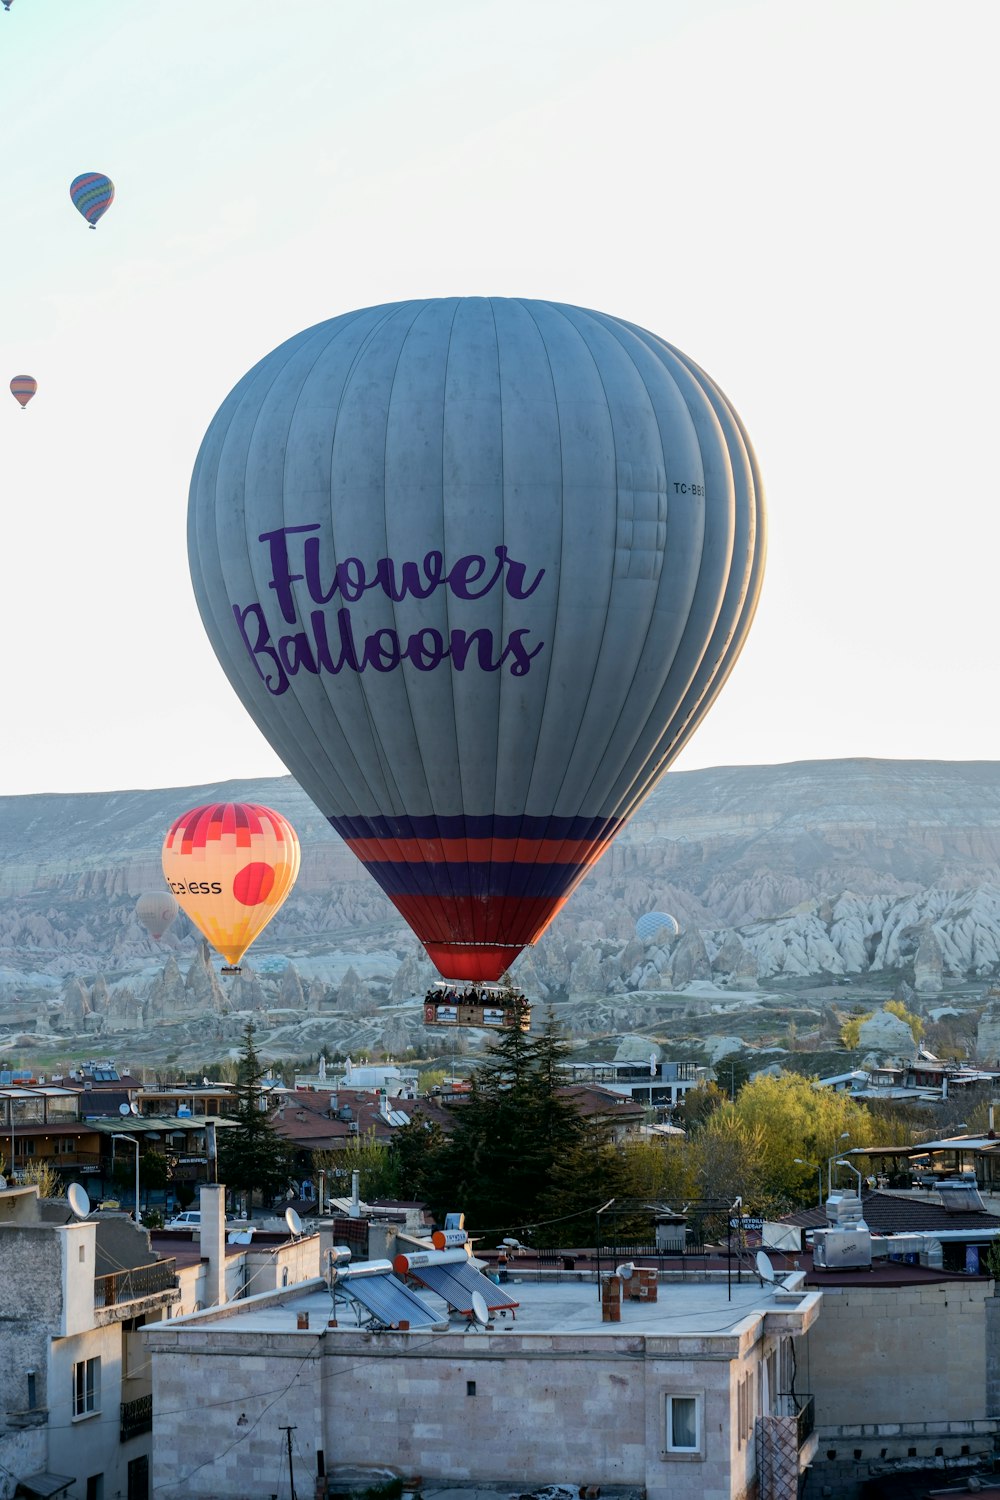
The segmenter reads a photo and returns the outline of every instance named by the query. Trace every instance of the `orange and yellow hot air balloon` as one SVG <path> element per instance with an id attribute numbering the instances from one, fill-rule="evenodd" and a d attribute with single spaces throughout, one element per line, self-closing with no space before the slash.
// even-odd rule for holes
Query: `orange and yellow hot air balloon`
<path id="1" fill-rule="evenodd" d="M 249 803 L 214 803 L 194 807 L 179 817 L 168 831 L 162 851 L 163 874 L 178 903 L 210 943 L 228 962 L 223 972 L 237 972 L 241 957 L 283 904 L 296 880 L 300 862 L 300 848 L 296 832 L 284 817 L 265 806 Z"/>

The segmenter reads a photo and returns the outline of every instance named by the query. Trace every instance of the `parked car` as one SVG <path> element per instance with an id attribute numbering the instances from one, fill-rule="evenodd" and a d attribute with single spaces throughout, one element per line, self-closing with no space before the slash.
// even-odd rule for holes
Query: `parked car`
<path id="1" fill-rule="evenodd" d="M 199 1229 L 201 1225 L 201 1212 L 197 1210 L 188 1210 L 179 1213 L 165 1223 L 163 1227 L 168 1230 L 182 1230 Z M 226 1223 L 230 1222 L 228 1214 L 225 1218 Z"/>

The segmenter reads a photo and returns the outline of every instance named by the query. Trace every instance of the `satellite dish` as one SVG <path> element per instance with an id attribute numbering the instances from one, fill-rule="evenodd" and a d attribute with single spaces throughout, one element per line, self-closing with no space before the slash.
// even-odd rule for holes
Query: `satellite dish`
<path id="1" fill-rule="evenodd" d="M 68 1203 L 74 1217 L 81 1219 L 87 1218 L 91 1211 L 91 1205 L 89 1197 L 82 1185 L 74 1182 L 68 1187 L 67 1196 Z"/>
<path id="2" fill-rule="evenodd" d="M 132 1115 L 138 1116 L 140 1112 L 138 1105 L 134 1101 L 130 1103 L 129 1110 Z"/>
<path id="3" fill-rule="evenodd" d="M 478 1291 L 473 1291 L 471 1300 L 473 1317 L 476 1323 L 484 1327 L 489 1324 L 489 1310 L 483 1295 Z"/>
<path id="4" fill-rule="evenodd" d="M 761 1250 L 756 1253 L 755 1262 L 758 1275 L 763 1283 L 775 1284 L 776 1276 L 772 1263 L 765 1251 Z"/>
<path id="5" fill-rule="evenodd" d="M 289 1206 L 285 1211 L 284 1218 L 289 1231 L 291 1235 L 297 1237 L 302 1234 L 302 1222 L 298 1213 L 294 1208 Z"/>
<path id="6" fill-rule="evenodd" d="M 123 1117 L 127 1116 L 132 1112 L 129 1104 L 124 1102 L 118 1107 L 119 1114 Z"/>

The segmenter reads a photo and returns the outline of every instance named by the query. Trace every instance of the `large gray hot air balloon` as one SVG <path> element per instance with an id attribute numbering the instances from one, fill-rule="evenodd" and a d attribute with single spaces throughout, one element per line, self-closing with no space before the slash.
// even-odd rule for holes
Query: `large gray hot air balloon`
<path id="1" fill-rule="evenodd" d="M 755 613 L 764 560 L 763 493 L 756 462 L 740 420 L 712 380 L 682 353 L 646 330 L 602 313 L 541 301 L 458 298 L 393 304 L 352 312 L 304 331 L 266 356 L 232 391 L 209 426 L 192 476 L 188 550 L 196 596 L 212 645 L 247 709 L 287 766 L 383 887 L 448 979 L 495 979 L 542 930 L 686 742 L 732 669 Z"/>

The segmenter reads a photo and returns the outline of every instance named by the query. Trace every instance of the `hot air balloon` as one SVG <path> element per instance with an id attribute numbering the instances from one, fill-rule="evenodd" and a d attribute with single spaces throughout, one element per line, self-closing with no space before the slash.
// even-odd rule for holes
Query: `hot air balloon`
<path id="1" fill-rule="evenodd" d="M 300 849 L 296 832 L 282 815 L 266 807 L 250 803 L 215 803 L 192 808 L 176 820 L 168 832 L 162 850 L 162 867 L 169 887 L 181 907 L 215 949 L 228 961 L 222 972 L 237 972 L 241 957 L 287 899 L 299 871 Z"/>
<path id="2" fill-rule="evenodd" d="M 141 894 L 136 903 L 135 912 L 140 923 L 147 931 L 157 942 L 174 920 L 179 909 L 176 899 L 170 892 L 153 891 Z"/>
<path id="3" fill-rule="evenodd" d="M 637 937 L 644 942 L 652 939 L 662 934 L 667 940 L 673 939 L 679 935 L 680 929 L 679 923 L 672 915 L 661 912 L 649 912 L 639 917 L 635 924 L 635 932 Z"/>
<path id="4" fill-rule="evenodd" d="M 722 687 L 742 647 L 755 612 L 764 562 L 763 493 L 757 464 L 741 422 L 720 389 L 688 357 L 649 331 L 604 314 L 553 302 L 470 297 L 398 303 L 351 312 L 301 332 L 263 358 L 229 394 L 207 431 L 194 469 L 189 502 L 189 557 L 197 602 L 212 645 L 243 703 L 287 766 L 412 926 L 441 973 L 452 980 L 493 981 L 541 933 L 686 742 Z"/>
<path id="5" fill-rule="evenodd" d="M 10 391 L 24 410 L 37 391 L 37 381 L 29 375 L 22 374 L 14 377 L 10 383 Z"/>
<path id="6" fill-rule="evenodd" d="M 73 204 L 88 222 L 90 228 L 95 229 L 98 221 L 112 204 L 115 194 L 114 185 L 108 177 L 103 174 L 95 172 L 86 172 L 76 177 L 70 185 L 70 193 Z"/>

